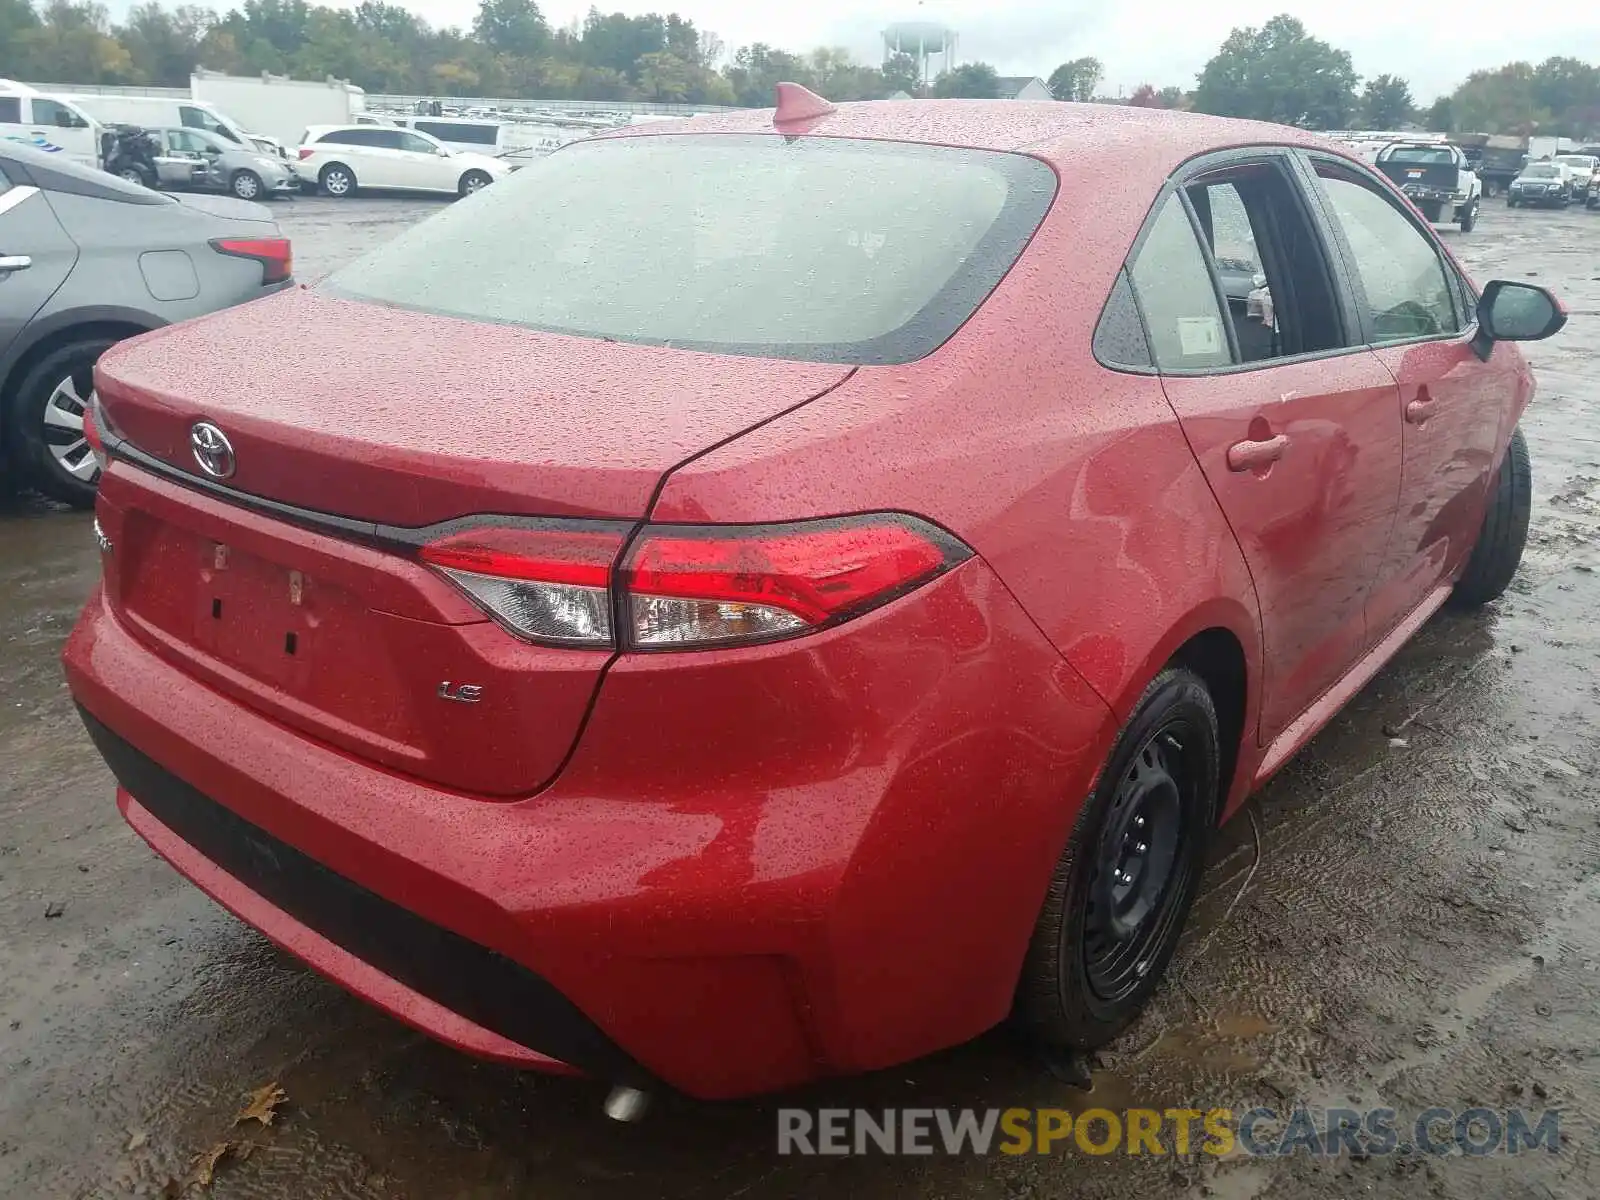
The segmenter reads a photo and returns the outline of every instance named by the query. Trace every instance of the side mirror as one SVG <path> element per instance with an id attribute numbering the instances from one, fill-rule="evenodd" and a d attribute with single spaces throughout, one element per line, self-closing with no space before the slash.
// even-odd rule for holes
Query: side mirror
<path id="1" fill-rule="evenodd" d="M 1480 358 L 1486 361 L 1495 341 L 1531 341 L 1549 338 L 1562 329 L 1567 321 L 1567 313 L 1557 298 L 1547 289 L 1536 285 L 1495 279 L 1486 286 L 1478 303 L 1477 313 L 1479 330 L 1473 346 Z"/>
<path id="2" fill-rule="evenodd" d="M 451 151 L 446 147 L 439 147 L 436 152 L 438 157 L 447 158 L 451 156 Z"/>

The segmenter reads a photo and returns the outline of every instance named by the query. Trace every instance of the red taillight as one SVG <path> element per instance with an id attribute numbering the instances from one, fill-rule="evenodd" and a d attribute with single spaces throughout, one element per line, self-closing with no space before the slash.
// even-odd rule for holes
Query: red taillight
<path id="1" fill-rule="evenodd" d="M 611 571 L 627 530 L 623 526 L 539 523 L 537 527 L 490 526 L 468 529 L 422 547 L 419 557 L 451 578 L 502 625 L 529 640 L 567 645 L 668 649 L 765 642 L 805 634 L 857 616 L 915 588 L 969 557 L 972 552 L 950 534 L 916 518 L 894 513 L 761 526 L 645 526 L 637 536 L 623 571 Z M 613 632 L 611 619 L 613 582 L 626 627 Z"/>
<path id="2" fill-rule="evenodd" d="M 263 270 L 263 284 L 277 283 L 290 279 L 292 272 L 292 248 L 288 238 L 260 238 L 256 239 L 213 239 L 210 244 L 220 253 L 231 256 L 251 259 L 261 262 Z"/>
<path id="3" fill-rule="evenodd" d="M 641 648 L 769 640 L 807 632 L 852 616 L 890 600 L 965 558 L 968 551 L 947 534 L 910 517 L 887 515 L 746 528 L 645 528 L 631 556 L 623 579 L 628 601 L 630 644 Z"/>
<path id="4" fill-rule="evenodd" d="M 614 645 L 609 588 L 612 564 L 622 547 L 626 526 L 575 528 L 554 523 L 529 526 L 487 526 L 448 535 L 421 548 L 420 559 L 441 571 L 507 629 L 530 640 L 571 646 L 608 647 Z"/>
<path id="5" fill-rule="evenodd" d="M 306 146 L 302 146 L 297 149 L 297 153 L 299 160 L 304 160 L 312 156 L 315 151 L 313 147 Z"/>

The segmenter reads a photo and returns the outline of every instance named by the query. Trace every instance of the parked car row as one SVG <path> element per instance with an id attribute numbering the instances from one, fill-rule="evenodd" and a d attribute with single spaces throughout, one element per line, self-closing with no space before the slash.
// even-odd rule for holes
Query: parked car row
<path id="1" fill-rule="evenodd" d="M 1526 164 L 1507 189 L 1507 207 L 1550 207 L 1565 208 L 1576 201 L 1592 209 L 1600 207 L 1600 157 L 1580 154 L 1564 154 Z"/>

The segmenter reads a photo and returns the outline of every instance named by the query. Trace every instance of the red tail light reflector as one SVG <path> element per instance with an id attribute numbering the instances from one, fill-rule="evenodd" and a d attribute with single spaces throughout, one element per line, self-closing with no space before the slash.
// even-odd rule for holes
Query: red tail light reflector
<path id="1" fill-rule="evenodd" d="M 420 560 L 441 572 L 505 629 L 532 642 L 569 646 L 661 650 L 762 643 L 809 633 L 863 614 L 919 586 L 970 557 L 971 550 L 944 530 L 909 515 L 891 513 L 759 526 L 642 526 L 621 572 L 612 571 L 631 526 L 622 523 L 545 521 L 468 527 L 428 543 L 419 550 Z M 613 607 L 622 614 L 623 630 L 613 628 Z"/>
<path id="2" fill-rule="evenodd" d="M 452 534 L 422 547 L 418 557 L 443 573 L 504 628 L 531 641 L 570 646 L 608 648 L 614 645 L 610 594 L 611 566 L 621 549 L 627 527 L 598 526 L 584 530 L 553 524 L 539 527 L 485 526 Z"/>
<path id="3" fill-rule="evenodd" d="M 262 284 L 271 284 L 288 280 L 292 274 L 292 251 L 289 239 L 284 238 L 228 239 L 213 239 L 210 244 L 218 252 L 229 256 L 253 259 L 260 262 L 263 268 Z"/>
<path id="4" fill-rule="evenodd" d="M 622 580 L 627 599 L 629 645 L 636 648 L 673 648 L 768 641 L 810 632 L 866 612 L 922 584 L 970 556 L 970 550 L 941 529 L 901 513 L 876 515 L 777 525 L 741 527 L 646 527 L 635 544 Z"/>
<path id="5" fill-rule="evenodd" d="M 299 146 L 297 150 L 298 159 L 302 161 L 312 156 L 315 151 L 314 147 L 306 146 Z"/>

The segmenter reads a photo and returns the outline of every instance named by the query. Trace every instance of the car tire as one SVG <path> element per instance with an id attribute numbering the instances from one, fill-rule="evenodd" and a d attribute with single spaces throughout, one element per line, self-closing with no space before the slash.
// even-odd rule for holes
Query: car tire
<path id="1" fill-rule="evenodd" d="M 335 163 L 325 166 L 319 174 L 318 180 L 321 190 L 326 194 L 340 199 L 352 197 L 356 190 L 356 179 L 352 170 L 343 164 Z"/>
<path id="2" fill-rule="evenodd" d="M 119 169 L 117 173 L 120 178 L 127 182 L 153 189 L 157 187 L 157 181 L 153 174 L 142 167 L 135 165 L 129 165 Z"/>
<path id="3" fill-rule="evenodd" d="M 1214 704 L 1202 680 L 1188 668 L 1168 667 L 1148 686 L 1116 741 L 1093 793 L 1085 802 L 1052 877 L 1025 959 L 1014 1004 L 1014 1019 L 1032 1039 L 1052 1049 L 1090 1050 L 1111 1040 L 1135 1018 L 1154 991 L 1175 950 L 1199 885 L 1206 845 L 1218 815 L 1220 740 Z"/>
<path id="4" fill-rule="evenodd" d="M 229 182 L 229 190 L 236 198 L 249 201 L 259 200 L 264 192 L 264 184 L 260 177 L 253 171 L 242 169 L 234 172 Z"/>
<path id="5" fill-rule="evenodd" d="M 1518 568 L 1526 543 L 1531 513 L 1531 462 L 1524 434 L 1518 427 L 1514 432 L 1498 473 L 1493 481 L 1482 525 L 1470 558 L 1452 593 L 1452 601 L 1459 606 L 1470 608 L 1482 606 L 1500 597 L 1510 584 Z"/>
<path id="6" fill-rule="evenodd" d="M 1480 203 L 1479 199 L 1473 199 L 1467 206 L 1462 215 L 1459 222 L 1459 228 L 1462 233 L 1470 233 L 1475 227 L 1477 218 L 1479 213 Z"/>
<path id="7" fill-rule="evenodd" d="M 489 173 L 479 170 L 468 170 L 461 178 L 458 185 L 458 192 L 460 196 L 464 197 L 492 184 L 493 180 Z"/>
<path id="8" fill-rule="evenodd" d="M 84 509 L 93 505 L 100 470 L 82 437 L 82 412 L 92 396 L 94 363 L 118 339 L 98 337 L 69 342 L 49 352 L 23 376 L 4 414 L 12 468 L 20 482 L 53 499 Z"/>

